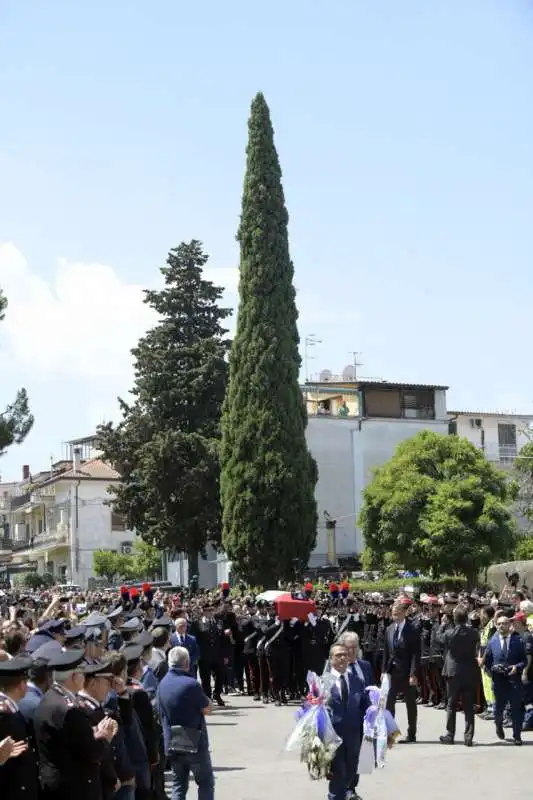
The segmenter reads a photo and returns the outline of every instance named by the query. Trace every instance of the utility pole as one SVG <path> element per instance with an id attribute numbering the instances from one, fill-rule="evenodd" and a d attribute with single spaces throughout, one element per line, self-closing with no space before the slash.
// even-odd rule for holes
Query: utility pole
<path id="1" fill-rule="evenodd" d="M 313 347 L 319 344 L 323 341 L 316 338 L 315 334 L 310 334 L 305 337 L 304 342 L 304 360 L 305 380 L 306 384 L 309 380 L 309 376 L 308 361 L 314 357 L 309 355 L 308 351 L 310 347 Z"/>
<path id="2" fill-rule="evenodd" d="M 362 354 L 361 353 L 356 351 L 352 351 L 353 365 L 353 377 L 354 383 L 357 379 L 357 367 L 362 366 L 363 366 L 362 362 L 358 362 L 357 357 Z"/>

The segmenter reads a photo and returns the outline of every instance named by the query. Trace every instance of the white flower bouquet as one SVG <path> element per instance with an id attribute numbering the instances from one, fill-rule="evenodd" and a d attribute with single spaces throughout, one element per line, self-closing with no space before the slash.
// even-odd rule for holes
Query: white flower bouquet
<path id="1" fill-rule="evenodd" d="M 328 777 L 335 754 L 342 741 L 335 732 L 326 706 L 330 696 L 333 679 L 331 675 L 326 674 L 319 678 L 316 674 L 309 672 L 307 678 L 309 693 L 306 700 L 296 715 L 297 723 L 286 744 L 286 750 L 291 751 L 299 749 L 301 762 L 306 763 L 311 780 L 318 780 Z"/>

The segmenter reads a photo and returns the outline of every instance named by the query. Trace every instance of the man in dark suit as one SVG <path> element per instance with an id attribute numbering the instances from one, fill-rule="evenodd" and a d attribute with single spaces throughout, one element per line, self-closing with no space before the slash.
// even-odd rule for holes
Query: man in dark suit
<path id="1" fill-rule="evenodd" d="M 453 611 L 454 628 L 443 631 L 440 637 L 444 650 L 443 676 L 447 682 L 447 711 L 446 734 L 440 737 L 441 743 L 446 745 L 454 743 L 456 728 L 456 712 L 458 700 L 462 698 L 465 721 L 464 741 L 466 746 L 472 746 L 474 734 L 475 718 L 474 708 L 477 688 L 480 678 L 477 657 L 479 646 L 479 634 L 478 630 L 468 625 L 468 610 L 462 606 L 457 606 Z"/>
<path id="2" fill-rule="evenodd" d="M 336 643 L 342 645 L 346 648 L 348 659 L 347 675 L 349 676 L 351 688 L 360 693 L 364 693 L 365 688 L 374 685 L 373 671 L 370 662 L 359 658 L 360 652 L 360 644 L 358 634 L 352 631 L 341 634 Z M 358 800 L 359 796 L 357 792 L 357 787 L 359 783 L 359 775 L 356 768 L 348 785 L 348 789 L 352 800 Z"/>
<path id="3" fill-rule="evenodd" d="M 527 659 L 523 642 L 519 634 L 510 631 L 511 620 L 502 614 L 496 622 L 497 631 L 488 642 L 484 657 L 484 666 L 488 674 L 492 676 L 495 699 L 495 706 L 494 713 L 497 737 L 502 740 L 506 737 L 503 728 L 503 716 L 506 706 L 510 705 L 513 733 L 513 740 L 516 746 L 522 744 L 521 734 L 524 713 L 523 704 L 523 689 L 521 674 L 527 663 Z"/>
<path id="4" fill-rule="evenodd" d="M 192 677 L 196 677 L 198 668 L 198 662 L 200 654 L 200 648 L 196 637 L 188 633 L 188 624 L 186 618 L 177 618 L 175 624 L 175 633 L 170 636 L 170 648 L 178 646 L 183 647 L 188 650 L 190 658 L 190 673 Z"/>
<path id="5" fill-rule="evenodd" d="M 407 735 L 401 742 L 406 743 L 415 743 L 417 727 L 417 676 L 420 664 L 421 656 L 420 633 L 410 620 L 406 618 L 408 609 L 411 602 L 408 598 L 403 598 L 394 603 L 392 610 L 392 623 L 387 629 L 385 635 L 382 672 L 389 675 L 391 686 L 387 701 L 387 708 L 394 717 L 397 695 L 401 692 L 405 698 L 408 721 L 408 728 Z"/>
<path id="6" fill-rule="evenodd" d="M 351 682 L 347 675 L 348 661 L 348 651 L 343 645 L 335 644 L 331 648 L 329 656 L 330 664 L 330 673 L 334 680 L 329 703 L 329 712 L 334 729 L 342 741 L 335 754 L 329 777 L 328 800 L 345 800 L 351 789 L 353 778 L 357 771 L 362 732 L 362 723 L 365 712 L 369 705 L 368 695 L 360 683 Z"/>
<path id="7" fill-rule="evenodd" d="M 358 681 L 362 684 L 363 688 L 374 685 L 373 671 L 370 662 L 360 658 L 360 644 L 358 634 L 351 631 L 343 634 L 338 638 L 337 643 L 346 647 L 348 654 L 348 667 L 347 672 L 351 681 Z"/>

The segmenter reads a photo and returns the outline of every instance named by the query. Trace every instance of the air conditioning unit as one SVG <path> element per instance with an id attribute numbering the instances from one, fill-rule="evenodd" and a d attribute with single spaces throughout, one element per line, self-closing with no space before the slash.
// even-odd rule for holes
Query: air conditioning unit
<path id="1" fill-rule="evenodd" d="M 479 429 L 483 427 L 483 422 L 481 418 L 471 418 L 470 420 L 470 424 L 472 428 L 476 428 Z"/>
<path id="2" fill-rule="evenodd" d="M 133 545 L 130 543 L 126 543 L 121 545 L 121 553 L 125 555 L 132 555 L 133 553 Z"/>

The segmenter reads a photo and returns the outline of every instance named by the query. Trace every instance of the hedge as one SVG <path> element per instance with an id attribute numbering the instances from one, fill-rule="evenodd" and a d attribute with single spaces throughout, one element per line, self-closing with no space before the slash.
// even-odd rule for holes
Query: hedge
<path id="1" fill-rule="evenodd" d="M 464 591 L 467 587 L 467 582 L 466 578 L 458 576 L 444 576 L 438 579 L 424 578 L 402 578 L 380 579 L 376 581 L 349 580 L 350 590 L 355 593 L 364 592 L 377 592 L 392 593 L 401 591 L 406 586 L 412 586 L 416 590 L 418 594 L 439 594 L 443 592 L 457 592 Z M 328 589 L 329 582 L 315 584 L 315 589 Z"/>

